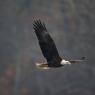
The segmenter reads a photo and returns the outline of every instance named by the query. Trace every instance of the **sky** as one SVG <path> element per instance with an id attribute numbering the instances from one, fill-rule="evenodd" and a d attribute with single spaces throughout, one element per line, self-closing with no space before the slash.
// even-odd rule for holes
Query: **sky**
<path id="1" fill-rule="evenodd" d="M 0 95 L 94 95 L 95 93 L 95 67 L 95 32 L 95 1 L 93 0 L 15 0 L 0 0 L 0 86 Z M 71 66 L 66 66 L 62 68 L 47 70 L 41 70 L 36 68 L 35 63 L 37 62 L 41 62 L 46 61 L 44 57 L 43 56 L 38 43 L 37 38 L 34 32 L 32 22 L 36 19 L 41 19 L 46 25 L 48 31 L 51 36 L 54 40 L 59 53 L 61 57 L 67 59 L 65 60 L 75 59 L 79 59 L 83 56 L 87 57 L 86 58 L 86 61 L 82 63 L 73 65 Z"/>

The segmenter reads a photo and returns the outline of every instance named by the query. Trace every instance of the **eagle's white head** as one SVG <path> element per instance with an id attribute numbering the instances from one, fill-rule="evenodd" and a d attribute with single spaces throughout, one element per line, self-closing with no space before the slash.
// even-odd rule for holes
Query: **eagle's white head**
<path id="1" fill-rule="evenodd" d="M 68 65 L 72 64 L 70 62 L 63 59 L 62 58 L 61 64 L 63 65 L 70 64 Z"/>

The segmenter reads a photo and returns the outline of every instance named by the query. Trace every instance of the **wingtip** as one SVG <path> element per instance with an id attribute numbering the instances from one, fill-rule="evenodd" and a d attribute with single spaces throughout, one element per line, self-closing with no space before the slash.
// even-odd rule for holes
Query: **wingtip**
<path id="1" fill-rule="evenodd" d="M 85 60 L 87 58 L 84 56 L 80 59 Z"/>
<path id="2" fill-rule="evenodd" d="M 43 22 L 39 19 L 34 19 L 34 20 L 32 24 L 33 24 L 33 29 L 38 32 L 39 31 L 47 31 L 47 30 L 45 26 L 44 22 Z"/>

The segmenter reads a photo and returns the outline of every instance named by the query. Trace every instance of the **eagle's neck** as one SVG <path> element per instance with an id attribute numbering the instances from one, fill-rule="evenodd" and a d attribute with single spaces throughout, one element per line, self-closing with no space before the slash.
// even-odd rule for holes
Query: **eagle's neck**
<path id="1" fill-rule="evenodd" d="M 61 65 L 72 64 L 70 62 L 63 59 L 62 58 Z"/>

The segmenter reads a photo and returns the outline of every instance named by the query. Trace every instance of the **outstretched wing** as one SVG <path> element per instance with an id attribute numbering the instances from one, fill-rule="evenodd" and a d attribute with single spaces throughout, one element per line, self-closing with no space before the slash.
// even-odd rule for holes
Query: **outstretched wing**
<path id="1" fill-rule="evenodd" d="M 69 62 L 73 64 L 74 63 L 79 63 L 87 60 L 85 60 L 85 57 L 80 58 L 82 59 L 76 60 L 69 60 Z"/>
<path id="2" fill-rule="evenodd" d="M 33 27 L 34 29 L 39 42 L 40 47 L 42 51 L 43 55 L 46 59 L 48 63 L 53 64 L 57 64 L 58 63 L 59 65 L 60 61 L 61 60 L 62 60 L 59 55 L 57 49 L 53 40 L 49 34 L 46 28 L 44 23 L 43 23 L 39 20 L 35 20 L 33 24 Z"/>

